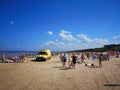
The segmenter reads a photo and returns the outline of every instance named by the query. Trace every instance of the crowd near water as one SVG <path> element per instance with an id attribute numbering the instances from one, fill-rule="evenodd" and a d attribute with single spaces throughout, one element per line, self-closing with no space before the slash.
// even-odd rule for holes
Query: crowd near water
<path id="1" fill-rule="evenodd" d="M 102 53 L 104 52 L 70 52 L 72 53 L 68 52 L 70 53 L 59 53 L 55 54 L 54 52 L 53 56 L 55 55 L 59 55 L 60 61 L 62 64 L 62 65 L 65 69 L 69 69 L 74 68 L 75 70 L 76 63 L 80 64 L 84 64 L 86 66 L 94 68 L 94 67 L 101 68 L 102 68 L 102 61 L 109 61 L 111 56 L 112 55 L 108 52 Z M 37 53 L 38 52 L 13 52 L 15 53 L 11 52 L 0 52 L 1 56 L 0 59 L 2 63 L 6 63 L 7 62 L 11 63 L 16 62 L 14 63 L 23 62 L 25 61 L 25 58 L 35 58 Z M 87 60 L 91 60 L 89 59 L 94 60 L 98 60 L 98 64 L 97 67 L 94 63 L 90 64 L 87 63 Z M 115 53 L 114 57 L 115 56 L 117 58 L 119 58 L 119 53 Z"/>
<path id="2" fill-rule="evenodd" d="M 11 63 L 16 62 L 16 63 L 20 62 L 24 62 L 25 60 L 25 58 L 34 58 L 36 54 L 36 52 L 32 52 L 22 51 L 5 51 L 3 52 L 4 51 L 0 52 L 0 60 L 4 63 L 8 63 L 6 62 Z"/>

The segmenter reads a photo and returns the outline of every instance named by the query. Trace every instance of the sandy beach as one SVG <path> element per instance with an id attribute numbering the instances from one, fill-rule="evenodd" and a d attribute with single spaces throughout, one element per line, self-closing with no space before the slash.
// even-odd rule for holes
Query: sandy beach
<path id="1" fill-rule="evenodd" d="M 101 68 L 91 68 L 87 67 L 82 64 L 76 64 L 76 68 L 74 69 L 69 69 L 65 70 L 62 66 L 61 62 L 60 64 L 59 56 L 55 56 L 51 58 L 51 60 L 44 62 L 37 62 L 33 59 L 28 59 L 23 63 L 0 63 L 0 90 L 120 90 L 120 58 L 111 58 L 110 61 L 103 61 L 103 67 Z M 91 63 L 98 64 L 98 60 L 87 60 L 88 63 Z"/>

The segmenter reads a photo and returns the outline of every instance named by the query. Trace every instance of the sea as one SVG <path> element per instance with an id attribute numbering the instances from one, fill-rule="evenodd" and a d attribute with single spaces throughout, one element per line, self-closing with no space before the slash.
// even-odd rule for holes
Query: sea
<path id="1" fill-rule="evenodd" d="M 0 58 L 1 58 L 3 53 L 4 53 L 6 57 L 10 57 L 19 56 L 21 53 L 25 55 L 28 54 L 37 54 L 39 52 L 37 51 L 0 51 Z"/>

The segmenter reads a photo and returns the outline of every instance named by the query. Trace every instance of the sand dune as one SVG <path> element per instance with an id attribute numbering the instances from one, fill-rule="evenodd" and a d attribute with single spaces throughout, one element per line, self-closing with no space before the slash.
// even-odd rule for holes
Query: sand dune
<path id="1" fill-rule="evenodd" d="M 54 56 L 51 60 L 44 62 L 37 62 L 33 60 L 27 60 L 23 63 L 0 63 L 0 90 L 120 90 L 120 59 L 118 58 L 113 58 L 109 61 L 103 61 L 103 68 L 90 68 L 86 67 L 82 64 L 76 64 L 76 69 L 70 69 L 66 70 L 64 69 L 59 61 L 59 57 L 58 56 Z M 86 62 L 96 64 L 99 62 L 96 60 L 89 60 Z"/>

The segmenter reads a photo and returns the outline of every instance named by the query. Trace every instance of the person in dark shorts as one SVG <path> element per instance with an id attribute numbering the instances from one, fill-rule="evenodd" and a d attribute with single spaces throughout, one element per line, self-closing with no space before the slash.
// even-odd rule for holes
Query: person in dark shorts
<path id="1" fill-rule="evenodd" d="M 102 64 L 103 58 L 103 54 L 100 54 L 99 57 L 99 63 L 98 63 L 100 68 L 102 68 Z"/>
<path id="2" fill-rule="evenodd" d="M 76 57 L 75 53 L 73 53 L 72 58 L 72 66 L 75 70 L 76 61 Z"/>
<path id="3" fill-rule="evenodd" d="M 66 63 L 67 59 L 66 53 L 64 53 L 63 58 L 63 67 L 67 68 L 66 67 Z"/>

